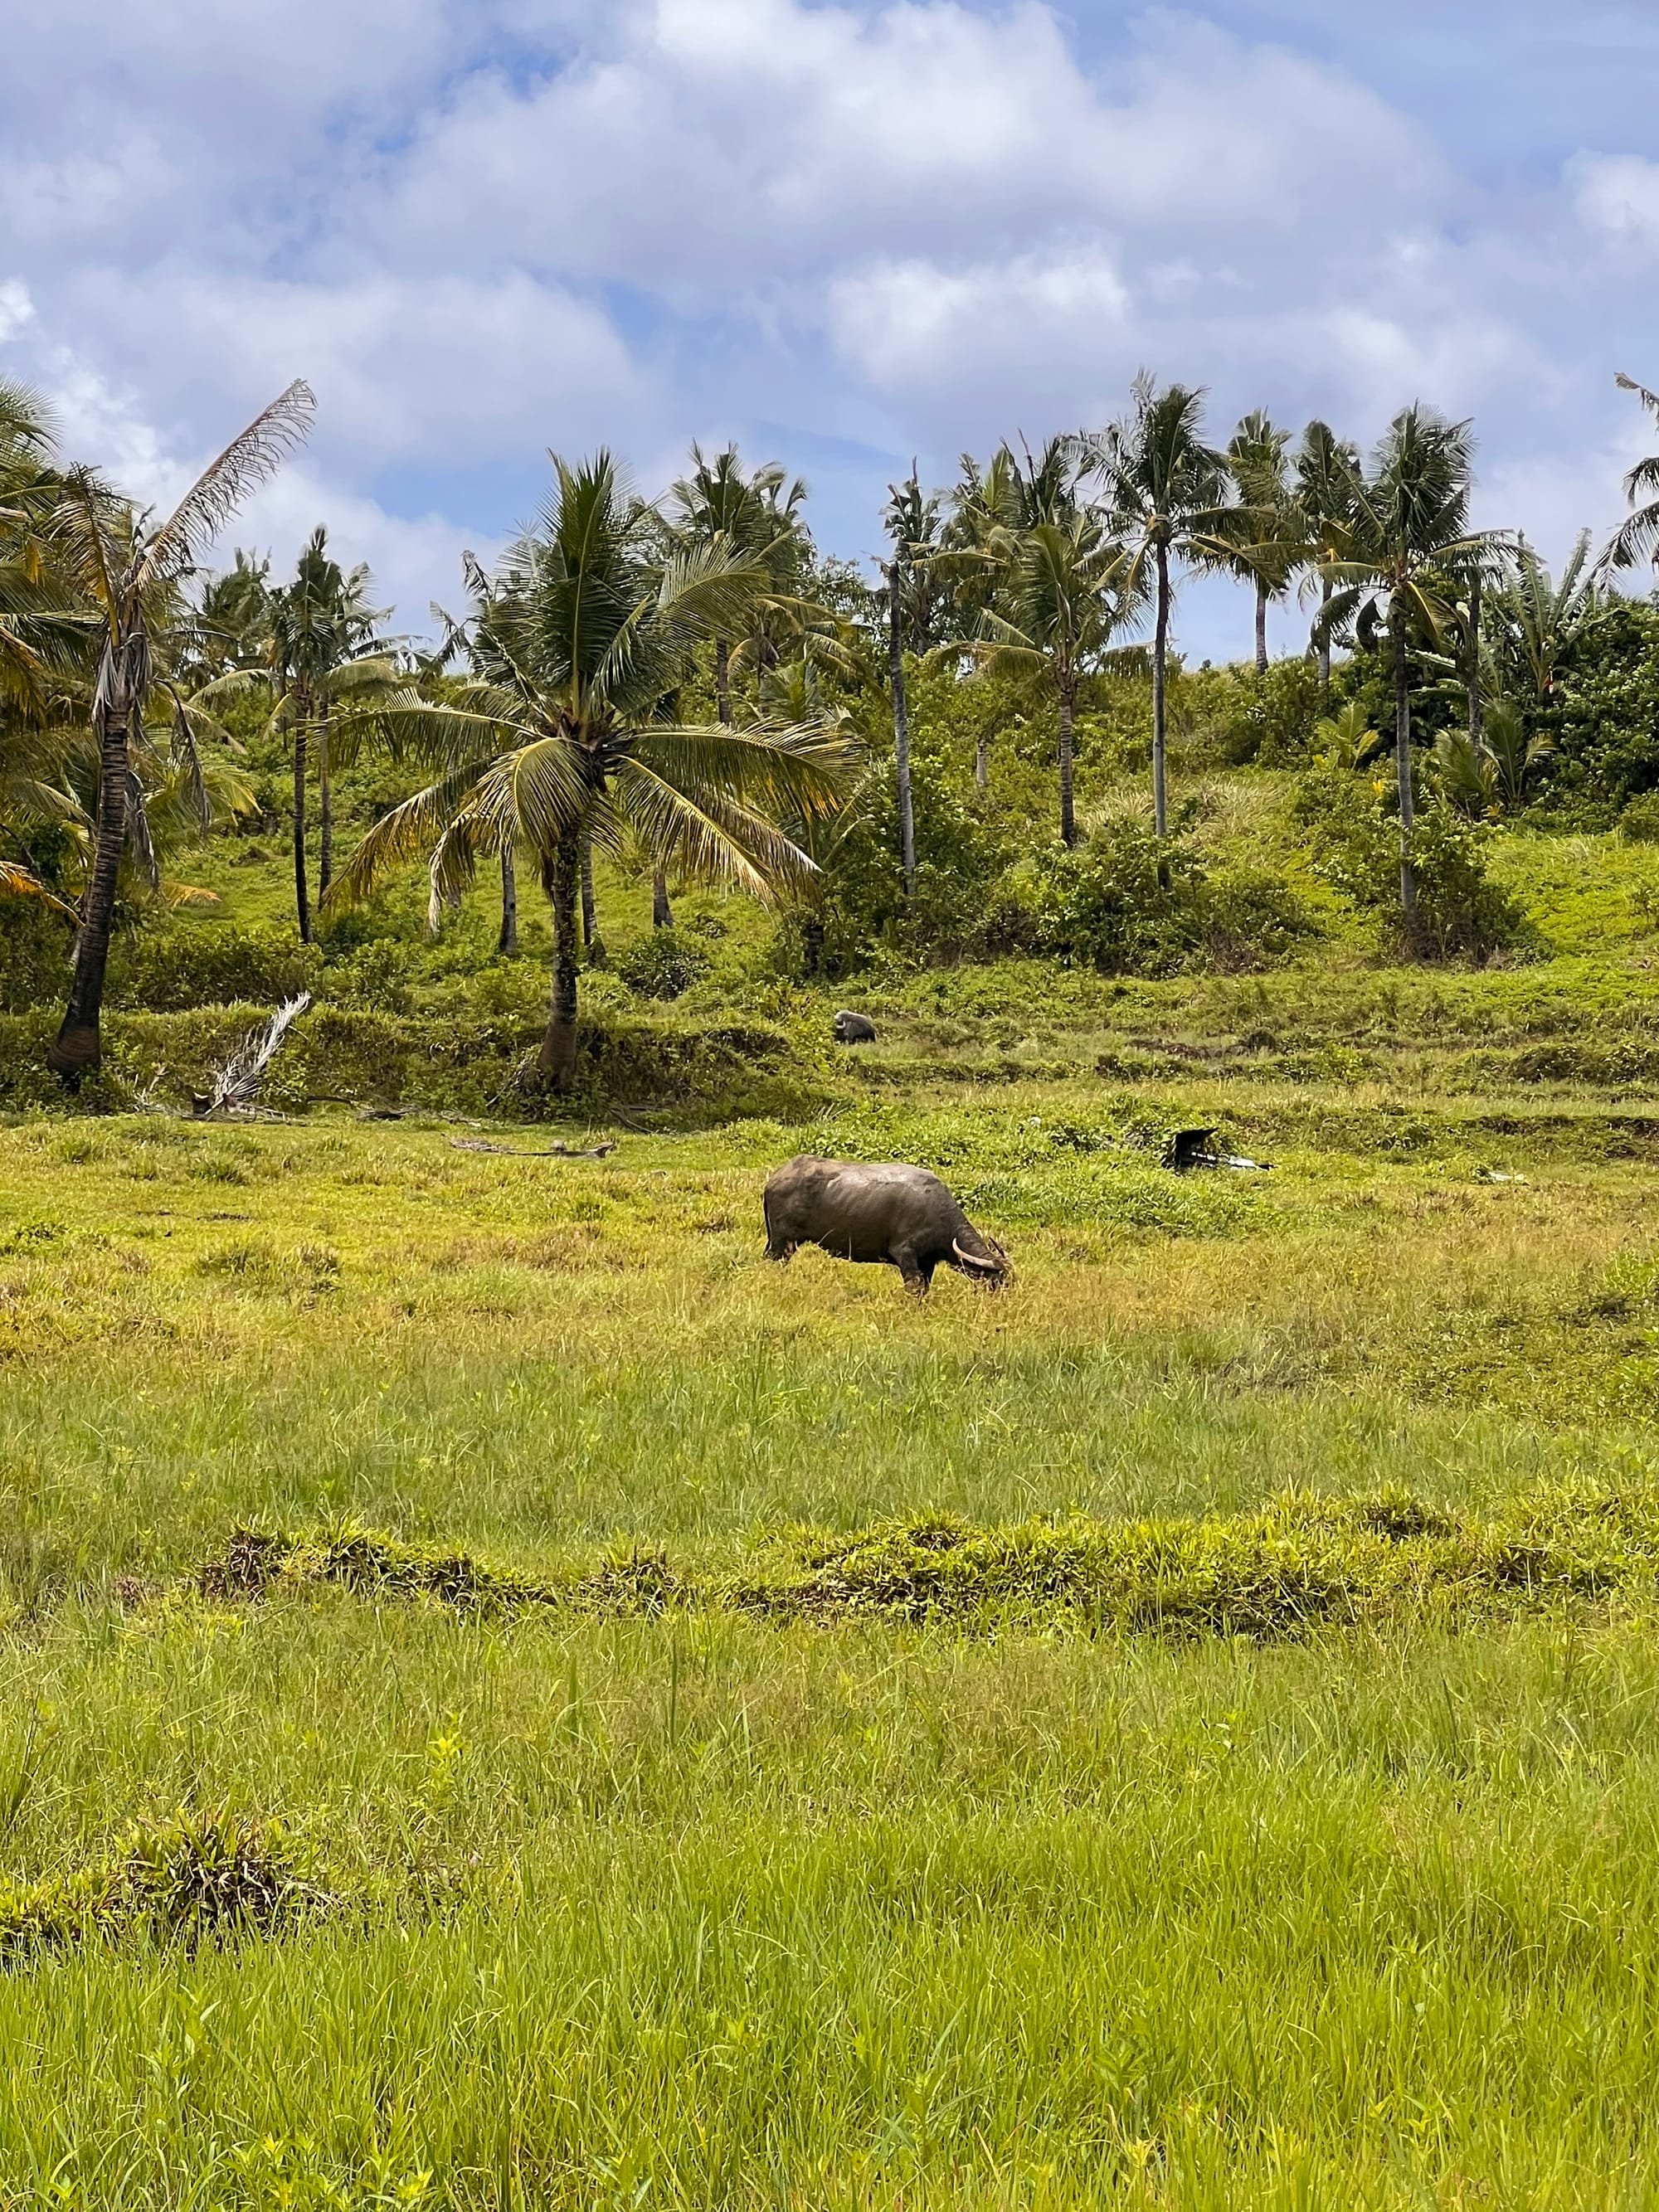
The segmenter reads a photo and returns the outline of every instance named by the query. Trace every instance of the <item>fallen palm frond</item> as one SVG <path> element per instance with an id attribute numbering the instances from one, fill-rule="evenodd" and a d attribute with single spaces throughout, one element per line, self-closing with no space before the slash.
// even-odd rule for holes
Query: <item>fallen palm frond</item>
<path id="1" fill-rule="evenodd" d="M 589 1570 L 544 1579 L 492 1569 L 465 1553 L 412 1546 L 352 1524 L 319 1533 L 278 1534 L 240 1529 L 198 1580 L 207 1595 L 262 1596 L 280 1588 L 331 1583 L 374 1597 L 422 1599 L 477 1613 L 520 1613 L 552 1607 L 604 1614 L 657 1613 L 672 1607 L 738 1613 L 781 1622 L 865 1619 L 979 1632 L 1059 1625 L 1087 1632 L 1297 1638 L 1320 1626 L 1432 1620 L 1455 1627 L 1566 1605 L 1638 1604 L 1659 1594 L 1659 1496 L 1538 1492 L 1489 1521 L 1449 1514 L 1402 1493 L 1348 1500 L 1291 1496 L 1255 1514 L 1188 1520 L 1103 1521 L 1084 1517 L 979 1528 L 943 1516 L 836 1536 L 801 1534 L 729 1577 L 683 1577 L 659 1551 L 614 1552 Z"/>
<path id="2" fill-rule="evenodd" d="M 600 1158 L 609 1156 L 616 1148 L 614 1142 L 605 1141 L 587 1148 L 568 1146 L 562 1143 L 538 1148 L 517 1147 L 477 1139 L 455 1138 L 451 1140 L 453 1148 L 479 1153 L 522 1158 Z"/>
<path id="3" fill-rule="evenodd" d="M 213 1091 L 195 1100 L 197 1118 L 206 1118 L 217 1112 L 228 1109 L 249 1110 L 254 1106 L 264 1076 L 290 1026 L 312 1004 L 312 994 L 304 991 L 279 1007 L 261 1030 L 252 1033 L 215 1078 Z"/>

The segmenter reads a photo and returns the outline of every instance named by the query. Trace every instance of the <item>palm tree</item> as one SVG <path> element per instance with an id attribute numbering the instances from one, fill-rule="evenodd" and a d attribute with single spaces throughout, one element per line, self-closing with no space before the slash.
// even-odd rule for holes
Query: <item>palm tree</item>
<path id="1" fill-rule="evenodd" d="M 1314 625 L 1311 641 L 1316 653 L 1322 701 L 1328 697 L 1331 672 L 1331 638 L 1327 613 L 1333 589 L 1328 566 L 1344 556 L 1354 512 L 1354 488 L 1361 470 L 1358 447 L 1338 438 L 1328 424 L 1316 417 L 1304 428 L 1295 461 L 1295 492 L 1303 535 L 1320 592 L 1321 612 Z"/>
<path id="2" fill-rule="evenodd" d="M 1659 455 L 1650 455 L 1639 461 L 1626 476 L 1623 489 L 1633 510 L 1619 527 L 1601 557 L 1598 567 L 1609 570 L 1626 570 L 1646 563 L 1659 562 Z M 1620 371 L 1614 379 L 1619 387 L 1636 395 L 1645 411 L 1659 423 L 1659 395 Z"/>
<path id="3" fill-rule="evenodd" d="M 1534 550 L 1523 541 L 1518 545 L 1515 564 L 1490 602 L 1490 628 L 1495 630 L 1509 687 L 1527 696 L 1534 712 L 1550 705 L 1563 666 L 1584 635 L 1607 616 L 1619 601 L 1603 583 L 1601 564 L 1590 564 L 1589 531 L 1580 533 L 1558 582 L 1542 565 Z"/>
<path id="4" fill-rule="evenodd" d="M 247 493 L 272 472 L 286 452 L 307 431 L 314 404 L 309 387 L 297 380 L 236 438 L 194 483 L 167 520 L 157 526 L 128 507 L 89 470 L 70 471 L 48 526 L 58 568 L 95 617 L 98 651 L 91 719 L 99 756 L 95 851 L 81 913 L 73 981 L 63 1024 L 48 1054 L 49 1065 L 71 1086 L 101 1060 L 100 1019 L 118 875 L 132 821 L 133 747 L 143 732 L 146 708 L 164 672 L 171 634 L 191 625 L 180 589 L 199 552 Z"/>
<path id="5" fill-rule="evenodd" d="M 1306 553 L 1302 514 L 1287 466 L 1290 433 L 1275 426 L 1264 410 L 1255 410 L 1242 418 L 1228 447 L 1226 459 L 1243 507 L 1239 539 L 1228 565 L 1254 586 L 1255 605 L 1255 658 L 1257 672 L 1264 675 L 1268 668 L 1267 611 L 1271 601 L 1283 599 Z"/>
<path id="6" fill-rule="evenodd" d="M 1372 646 L 1386 623 L 1393 672 L 1401 836 L 1401 896 L 1407 936 L 1415 942 L 1416 882 L 1412 854 L 1413 816 L 1408 650 L 1413 629 L 1438 641 L 1452 617 L 1446 579 L 1491 563 L 1502 541 L 1468 529 L 1474 447 L 1468 422 L 1449 423 L 1416 404 L 1399 414 L 1375 451 L 1370 477 L 1353 476 L 1353 513 L 1342 558 L 1323 563 L 1322 574 L 1334 588 L 1321 617 L 1324 634 L 1352 621 L 1361 646 Z"/>
<path id="7" fill-rule="evenodd" d="M 888 636 L 888 673 L 894 731 L 896 775 L 902 876 L 907 902 L 913 900 L 916 886 L 914 806 L 909 753 L 909 718 L 904 661 L 907 643 L 914 644 L 930 628 L 933 589 L 930 564 L 939 545 L 939 501 L 922 495 L 914 460 L 912 471 L 902 485 L 891 485 L 883 520 L 892 547 L 892 558 L 883 565 Z"/>
<path id="8" fill-rule="evenodd" d="M 1008 537 L 1000 611 L 988 609 L 980 622 L 982 655 L 991 673 L 1047 678 L 1053 685 L 1058 704 L 1060 832 L 1068 849 L 1078 842 L 1073 799 L 1073 731 L 1080 677 L 1099 661 L 1121 629 L 1139 612 L 1145 595 L 1134 578 L 1133 556 L 1108 535 L 1098 515 L 1085 508 L 1076 510 L 1068 524 L 1044 520 Z"/>
<path id="9" fill-rule="evenodd" d="M 297 921 L 301 941 L 310 942 L 313 933 L 307 850 L 307 781 L 308 757 L 314 737 L 319 776 L 319 896 L 325 895 L 332 875 L 332 805 L 331 720 L 336 702 L 388 694 L 401 682 L 401 672 L 374 630 L 385 611 L 371 606 L 372 582 L 365 564 L 345 573 L 327 551 L 325 528 L 319 525 L 299 557 L 294 581 L 268 595 L 269 657 L 277 678 L 278 697 L 269 727 L 289 729 L 293 744 L 293 848 Z"/>
<path id="10" fill-rule="evenodd" d="M 1166 673 L 1174 560 L 1200 568 L 1225 565 L 1237 550 L 1240 510 L 1231 501 L 1227 464 L 1202 438 L 1202 392 L 1176 384 L 1161 389 L 1145 370 L 1135 381 L 1130 414 L 1088 443 L 1087 465 L 1103 479 L 1109 529 L 1131 550 L 1125 589 L 1140 591 L 1149 569 L 1156 579 L 1156 610 L 1152 658 L 1153 706 L 1152 768 L 1156 832 L 1167 836 L 1166 757 Z"/>
<path id="11" fill-rule="evenodd" d="M 665 710 L 690 676 L 698 641 L 737 635 L 770 580 L 764 564 L 727 544 L 665 547 L 656 511 L 632 495 L 609 454 L 577 466 L 556 459 L 556 483 L 537 530 L 511 549 L 494 578 L 470 562 L 468 647 L 475 673 L 452 703 L 427 702 L 413 691 L 362 711 L 361 720 L 391 744 L 441 763 L 437 777 L 370 830 L 330 891 L 331 899 L 362 898 L 387 869 L 422 852 L 428 855 L 433 924 L 472 880 L 477 854 L 521 842 L 536 854 L 553 907 L 555 945 L 552 999 L 538 1068 L 554 1091 L 567 1092 L 574 1082 L 578 1005 L 577 910 L 583 838 L 615 854 L 638 840 L 659 864 L 673 861 L 692 876 L 727 878 L 763 896 L 811 871 L 809 858 L 777 825 L 780 813 L 830 809 L 850 770 L 849 747 L 838 734 L 815 728 L 684 725 Z"/>

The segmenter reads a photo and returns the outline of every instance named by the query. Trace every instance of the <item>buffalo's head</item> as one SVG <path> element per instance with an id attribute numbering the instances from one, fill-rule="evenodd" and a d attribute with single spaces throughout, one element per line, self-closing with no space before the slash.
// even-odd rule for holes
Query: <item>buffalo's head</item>
<path id="1" fill-rule="evenodd" d="M 954 1263 L 971 1279 L 988 1289 L 998 1289 L 1012 1276 L 1012 1264 L 999 1242 L 969 1226 L 963 1237 L 952 1239 Z"/>

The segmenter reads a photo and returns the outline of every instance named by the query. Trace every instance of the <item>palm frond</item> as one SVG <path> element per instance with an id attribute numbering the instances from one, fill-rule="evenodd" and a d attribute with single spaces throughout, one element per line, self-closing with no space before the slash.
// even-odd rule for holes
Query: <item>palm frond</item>
<path id="1" fill-rule="evenodd" d="M 315 410 L 314 395 L 303 380 L 297 379 L 256 417 L 199 476 L 164 524 L 147 538 L 136 580 L 140 592 L 181 575 L 248 495 L 271 475 L 289 452 L 307 435 Z"/>

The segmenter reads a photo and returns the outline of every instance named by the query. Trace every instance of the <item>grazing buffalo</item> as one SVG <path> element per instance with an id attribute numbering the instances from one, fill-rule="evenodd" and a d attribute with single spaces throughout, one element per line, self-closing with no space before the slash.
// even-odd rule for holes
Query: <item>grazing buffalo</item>
<path id="1" fill-rule="evenodd" d="M 945 1183 L 923 1168 L 896 1164 L 864 1164 L 801 1155 L 776 1170 L 766 1182 L 763 1200 L 769 1259 L 786 1262 L 802 1243 L 815 1243 L 837 1257 L 896 1266 L 908 1290 L 925 1293 L 938 1266 L 954 1267 L 986 1288 L 998 1288 L 1012 1272 L 1003 1248 L 972 1226 Z"/>
<path id="2" fill-rule="evenodd" d="M 848 1045 L 876 1042 L 877 1036 L 876 1026 L 867 1017 L 848 1010 L 842 1010 L 836 1015 L 833 1025 L 834 1036 L 838 1043 Z"/>

